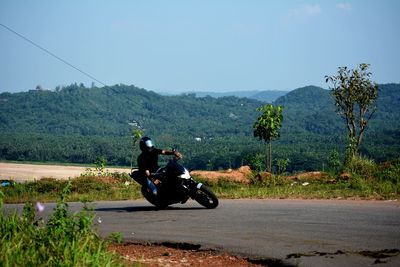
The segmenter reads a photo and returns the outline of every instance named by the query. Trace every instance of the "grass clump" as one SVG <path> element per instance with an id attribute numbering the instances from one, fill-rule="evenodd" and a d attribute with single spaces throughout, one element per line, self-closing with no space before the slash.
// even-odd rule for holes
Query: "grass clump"
<path id="1" fill-rule="evenodd" d="M 364 178 L 365 179 L 373 179 L 376 175 L 378 172 L 378 168 L 374 161 L 360 155 L 358 156 L 354 156 L 346 165 L 344 170 L 354 175 L 357 175 Z"/>
<path id="2" fill-rule="evenodd" d="M 400 159 L 398 159 L 378 165 L 373 161 L 361 156 L 357 156 L 352 158 L 350 162 L 346 166 L 345 170 L 351 174 L 349 181 L 349 187 L 355 190 L 358 190 L 362 192 L 366 195 L 372 195 L 381 196 L 386 199 L 397 197 L 400 193 Z"/>
<path id="3" fill-rule="evenodd" d="M 63 189 L 59 200 L 53 214 L 46 223 L 41 219 L 36 219 L 37 215 L 34 207 L 32 203 L 25 204 L 22 215 L 14 214 L 8 217 L 2 213 L 0 215 L 0 230 L 1 234 L 0 251 L 0 260 L 1 266 L 123 266 L 121 258 L 117 255 L 107 251 L 107 242 L 99 238 L 91 228 L 94 216 L 91 212 L 89 207 L 85 204 L 83 210 L 76 214 L 71 215 L 68 210 L 68 205 L 66 201 L 66 197 L 71 191 L 72 185 L 70 181 Z M 0 190 L 0 203 L 2 206 L 3 200 L 3 194 Z"/>
<path id="4" fill-rule="evenodd" d="M 128 175 L 124 174 L 116 173 L 100 175 L 92 173 L 87 173 L 69 181 L 52 179 L 51 178 L 43 179 L 36 181 L 21 183 L 13 183 L 6 187 L 3 187 L 5 198 L 5 203 L 24 203 L 33 199 L 42 202 L 55 202 L 65 186 L 69 183 L 71 183 L 71 192 L 68 197 L 69 201 L 75 201 L 116 200 L 136 199 L 141 197 L 139 185 L 131 179 Z"/>

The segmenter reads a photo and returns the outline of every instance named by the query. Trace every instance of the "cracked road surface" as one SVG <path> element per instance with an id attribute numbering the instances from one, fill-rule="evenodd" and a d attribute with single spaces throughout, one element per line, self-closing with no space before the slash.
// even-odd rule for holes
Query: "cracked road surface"
<path id="1" fill-rule="evenodd" d="M 377 266 L 400 266 L 400 201 L 358 201 L 336 200 L 269 200 L 243 199 L 241 200 L 221 200 L 220 206 L 213 210 L 206 210 L 193 201 L 183 205 L 175 205 L 165 210 L 156 210 L 144 200 L 104 202 L 94 202 L 96 216 L 95 223 L 100 235 L 105 237 L 114 232 L 120 232 L 126 241 L 139 241 L 185 243 L 199 245 L 203 248 L 213 248 L 256 259 L 261 259 L 269 265 L 326 266 Z M 71 210 L 78 210 L 82 205 L 78 203 L 70 203 Z"/>

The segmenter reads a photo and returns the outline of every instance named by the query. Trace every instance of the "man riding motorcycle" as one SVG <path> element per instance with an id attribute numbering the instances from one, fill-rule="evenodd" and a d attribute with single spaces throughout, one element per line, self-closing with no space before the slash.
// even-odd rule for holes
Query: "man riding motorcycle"
<path id="1" fill-rule="evenodd" d="M 139 146 L 142 153 L 138 157 L 137 161 L 138 165 L 138 174 L 141 178 L 141 182 L 148 182 L 150 187 L 152 188 L 154 194 L 156 195 L 157 189 L 153 186 L 158 184 L 158 180 L 154 180 L 154 185 L 148 178 L 159 169 L 158 160 L 158 155 L 175 155 L 175 157 L 180 158 L 183 156 L 177 151 L 164 150 L 155 148 L 151 138 L 147 137 L 142 137 L 139 142 Z"/>
<path id="2" fill-rule="evenodd" d="M 164 209 L 170 205 L 179 203 L 184 204 L 190 198 L 196 201 L 203 206 L 209 209 L 217 208 L 219 202 L 218 199 L 212 191 L 200 182 L 198 182 L 192 177 L 187 169 L 178 163 L 178 159 L 182 157 L 181 153 L 175 151 L 156 149 L 150 137 L 142 137 L 139 142 L 139 146 L 142 152 L 138 157 L 138 170 L 132 170 L 131 177 L 141 185 L 141 192 L 144 198 L 159 209 Z M 165 167 L 159 169 L 158 162 L 158 155 L 175 155 L 173 159 L 169 160 Z"/>

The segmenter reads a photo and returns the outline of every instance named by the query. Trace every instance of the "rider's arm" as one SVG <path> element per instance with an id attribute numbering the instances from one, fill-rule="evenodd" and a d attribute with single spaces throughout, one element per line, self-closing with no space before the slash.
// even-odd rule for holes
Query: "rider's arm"
<path id="1" fill-rule="evenodd" d="M 166 155 L 174 155 L 179 158 L 183 157 L 182 156 L 181 153 L 177 151 L 163 150 L 162 149 L 161 154 Z"/>

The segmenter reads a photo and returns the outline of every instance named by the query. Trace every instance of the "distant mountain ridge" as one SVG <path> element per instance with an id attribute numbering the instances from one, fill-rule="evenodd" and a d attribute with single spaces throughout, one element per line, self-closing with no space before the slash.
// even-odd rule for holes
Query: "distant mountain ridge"
<path id="1" fill-rule="evenodd" d="M 270 103 L 274 101 L 278 98 L 288 93 L 290 91 L 276 90 L 265 90 L 261 91 L 255 90 L 251 90 L 249 91 L 239 91 L 217 92 L 199 92 L 195 91 L 193 92 L 189 92 L 189 94 L 195 94 L 197 98 L 198 97 L 203 97 L 210 96 L 216 98 L 231 96 L 233 96 L 241 98 L 247 98 L 261 101 Z"/>

